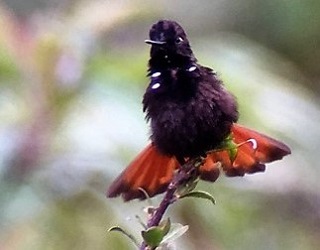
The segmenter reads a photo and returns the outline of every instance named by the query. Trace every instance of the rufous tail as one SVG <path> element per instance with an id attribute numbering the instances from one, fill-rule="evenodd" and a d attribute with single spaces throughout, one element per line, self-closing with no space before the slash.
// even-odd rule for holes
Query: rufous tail
<path id="1" fill-rule="evenodd" d="M 227 176 L 241 176 L 258 172 L 265 171 L 265 163 L 276 161 L 291 153 L 290 148 L 283 143 L 272 138 L 237 124 L 233 124 L 231 132 L 234 143 L 239 145 L 234 160 L 230 159 L 230 156 L 226 150 L 215 151 L 207 155 L 205 162 L 199 169 L 200 178 L 204 180 L 214 182 L 219 176 L 221 168 Z M 157 194 L 164 192 L 168 185 L 171 181 L 175 170 L 179 168 L 179 164 L 175 157 L 169 157 L 160 153 L 154 145 L 149 144 L 129 165 L 111 185 L 107 192 L 107 197 L 115 197 L 121 195 L 125 201 L 131 200 L 137 198 L 142 199 L 146 198 L 145 192 L 151 197 Z"/>

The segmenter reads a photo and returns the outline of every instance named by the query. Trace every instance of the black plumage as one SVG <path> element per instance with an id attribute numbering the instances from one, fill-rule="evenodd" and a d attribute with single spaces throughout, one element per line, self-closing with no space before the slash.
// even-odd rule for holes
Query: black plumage
<path id="1" fill-rule="evenodd" d="M 200 179 L 211 182 L 215 182 L 222 170 L 228 176 L 241 176 L 264 171 L 266 163 L 278 160 L 291 153 L 290 148 L 285 144 L 266 135 L 237 124 L 238 114 L 236 100 L 224 87 L 221 81 L 211 69 L 198 64 L 185 33 L 181 26 L 173 21 L 161 20 L 152 26 L 147 43 L 151 45 L 148 75 L 151 79 L 143 98 L 143 109 L 151 125 L 151 143 L 144 148 L 112 183 L 107 192 L 107 197 L 114 197 L 121 195 L 126 201 L 137 198 L 146 199 L 145 191 L 149 197 L 164 192 L 174 176 L 174 172 L 182 167 L 187 158 L 203 156 L 203 164 L 197 168 Z M 229 142 L 222 146 L 223 142 Z"/>
<path id="2" fill-rule="evenodd" d="M 152 46 L 150 54 L 149 69 L 150 83 L 143 98 L 143 109 L 151 123 L 151 140 L 161 153 L 171 156 L 175 156 L 179 159 L 203 155 L 208 151 L 218 146 L 230 133 L 232 124 L 237 121 L 238 117 L 237 105 L 234 97 L 224 87 L 221 81 L 211 69 L 200 65 L 194 56 L 185 33 L 181 26 L 174 21 L 162 20 L 152 26 L 149 36 L 151 40 L 145 40 Z"/>

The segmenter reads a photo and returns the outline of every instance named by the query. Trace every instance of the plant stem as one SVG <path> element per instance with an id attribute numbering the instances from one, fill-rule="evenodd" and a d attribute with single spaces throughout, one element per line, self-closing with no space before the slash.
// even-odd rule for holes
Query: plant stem
<path id="1" fill-rule="evenodd" d="M 164 197 L 161 202 L 159 206 L 155 211 L 154 213 L 149 219 L 147 223 L 147 228 L 153 227 L 154 226 L 158 226 L 170 204 L 172 204 L 176 201 L 175 197 L 175 193 L 176 191 L 182 184 L 187 182 L 190 178 L 194 177 L 195 173 L 196 169 L 197 170 L 196 166 L 199 161 L 203 161 L 199 158 L 198 158 L 191 160 L 187 161 L 184 165 L 181 166 L 178 172 L 176 172 L 171 182 L 168 186 Z M 143 242 L 140 248 L 140 250 L 148 250 L 147 246 L 145 242 Z"/>

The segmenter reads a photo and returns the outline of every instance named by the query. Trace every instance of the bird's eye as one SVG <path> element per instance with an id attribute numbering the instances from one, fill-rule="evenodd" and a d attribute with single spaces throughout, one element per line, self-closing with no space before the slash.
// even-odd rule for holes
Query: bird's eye
<path id="1" fill-rule="evenodd" d="M 178 37 L 177 38 L 175 41 L 177 45 L 178 44 L 182 42 L 183 42 L 183 37 L 182 39 L 180 36 Z"/>

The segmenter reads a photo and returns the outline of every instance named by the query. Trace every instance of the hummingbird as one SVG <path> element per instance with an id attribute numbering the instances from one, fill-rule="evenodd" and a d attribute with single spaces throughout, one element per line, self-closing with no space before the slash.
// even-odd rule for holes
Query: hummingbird
<path id="1" fill-rule="evenodd" d="M 237 123 L 239 115 L 236 98 L 225 87 L 213 69 L 200 65 L 193 53 L 185 31 L 177 22 L 170 20 L 160 20 L 151 27 L 148 38 L 145 42 L 151 46 L 148 67 L 149 84 L 143 97 L 143 110 L 146 114 L 146 119 L 150 122 L 151 142 L 136 157 L 113 182 L 107 191 L 107 197 L 115 197 L 121 195 L 125 201 L 136 199 L 145 199 L 146 195 L 140 190 L 143 190 L 151 197 L 157 194 L 164 192 L 171 181 L 175 172 L 189 159 L 203 157 L 203 163 L 199 168 L 199 178 L 214 183 L 222 171 L 228 176 L 239 176 L 265 171 L 265 164 L 278 160 L 291 153 L 290 148 L 282 142 L 248 128 Z M 221 146 L 230 139 L 237 148 L 235 155 L 231 157 L 229 151 Z"/>

